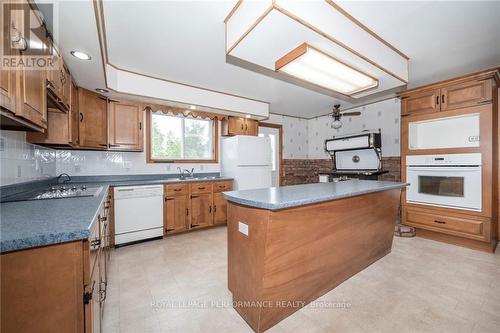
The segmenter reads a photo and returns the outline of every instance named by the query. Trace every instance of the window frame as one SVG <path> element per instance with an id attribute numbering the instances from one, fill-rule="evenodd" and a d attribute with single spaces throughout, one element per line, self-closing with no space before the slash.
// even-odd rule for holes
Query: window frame
<path id="1" fill-rule="evenodd" d="M 219 138 L 219 134 L 218 123 L 219 121 L 217 117 L 208 117 L 212 122 L 212 150 L 213 152 L 212 159 L 156 159 L 151 157 L 151 147 L 152 149 L 151 140 L 152 116 L 154 111 L 149 108 L 146 112 L 146 162 L 149 163 L 200 163 L 198 164 L 218 163 Z M 197 119 L 196 113 L 190 111 L 190 115 Z M 182 117 L 182 114 L 174 114 L 174 116 L 178 116 Z"/>

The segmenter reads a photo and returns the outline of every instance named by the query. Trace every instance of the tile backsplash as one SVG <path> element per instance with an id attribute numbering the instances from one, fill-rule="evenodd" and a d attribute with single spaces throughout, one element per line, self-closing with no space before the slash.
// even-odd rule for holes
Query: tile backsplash
<path id="1" fill-rule="evenodd" d="M 52 149 L 33 145 L 26 142 L 26 132 L 0 130 L 0 186 L 50 178 L 56 176 L 56 151 Z"/>
<path id="2" fill-rule="evenodd" d="M 145 152 L 113 152 L 91 151 L 69 150 L 57 150 L 56 155 L 57 174 L 66 173 L 76 176 L 89 175 L 108 175 L 161 174 L 173 174 L 178 173 L 178 168 L 191 170 L 193 167 L 197 173 L 220 172 L 220 165 L 217 163 L 195 164 L 165 163 L 146 163 L 146 159 Z"/>

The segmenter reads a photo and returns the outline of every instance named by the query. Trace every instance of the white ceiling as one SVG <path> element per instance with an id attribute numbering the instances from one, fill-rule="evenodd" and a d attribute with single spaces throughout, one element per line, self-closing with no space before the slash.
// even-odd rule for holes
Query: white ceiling
<path id="1" fill-rule="evenodd" d="M 226 63 L 224 49 L 224 18 L 233 6 L 234 1 L 113 1 L 105 0 L 104 5 L 109 61 L 118 67 L 154 76 L 271 102 L 271 112 L 307 118 L 328 113 L 336 101 L 331 97 Z M 388 2 L 372 1 L 368 2 L 340 2 L 341 6 L 371 29 L 410 57 L 410 87 L 500 65 L 500 2 Z M 55 25 L 57 41 L 78 84 L 90 89 L 105 86 L 92 0 L 79 1 L 58 1 L 58 20 Z M 91 62 L 83 62 L 69 56 L 69 51 L 76 49 L 86 51 L 94 57 Z M 343 107 L 353 106 L 342 101 Z"/>

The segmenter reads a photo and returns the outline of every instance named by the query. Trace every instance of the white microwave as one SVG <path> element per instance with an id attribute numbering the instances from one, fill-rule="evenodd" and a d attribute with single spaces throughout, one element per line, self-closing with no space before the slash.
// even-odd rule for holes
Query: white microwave
<path id="1" fill-rule="evenodd" d="M 408 145 L 409 150 L 434 149 L 459 148 L 464 147 L 480 147 L 480 117 L 479 113 L 463 115 L 411 122 L 408 125 L 409 136 Z"/>
<path id="2" fill-rule="evenodd" d="M 407 156 L 406 160 L 407 166 L 406 170 L 407 180 L 410 184 L 407 189 L 406 194 L 406 201 L 410 203 L 477 211 L 481 211 L 482 207 L 481 160 L 481 154 L 477 153 L 469 154 L 429 155 L 419 155 Z"/>

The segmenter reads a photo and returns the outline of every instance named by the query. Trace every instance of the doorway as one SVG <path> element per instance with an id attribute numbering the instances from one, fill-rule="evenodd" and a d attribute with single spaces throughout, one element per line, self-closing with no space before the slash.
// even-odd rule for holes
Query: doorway
<path id="1" fill-rule="evenodd" d="M 272 124 L 259 122 L 259 136 L 264 137 L 268 137 L 270 142 L 271 147 L 272 183 L 273 187 L 281 186 L 283 184 L 282 159 L 282 125 Z"/>

